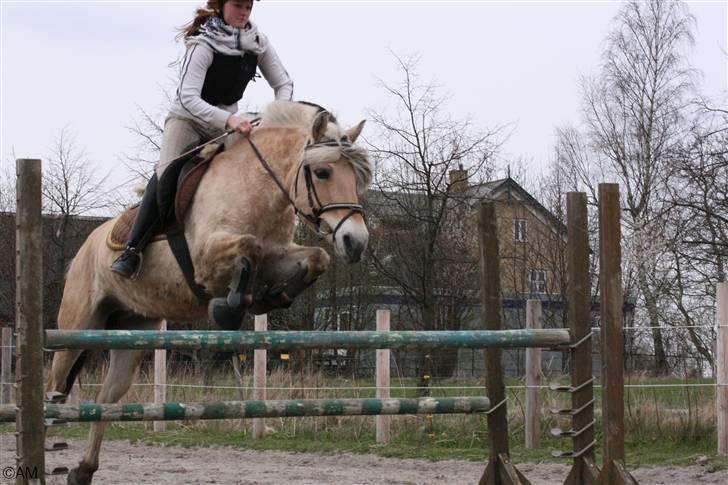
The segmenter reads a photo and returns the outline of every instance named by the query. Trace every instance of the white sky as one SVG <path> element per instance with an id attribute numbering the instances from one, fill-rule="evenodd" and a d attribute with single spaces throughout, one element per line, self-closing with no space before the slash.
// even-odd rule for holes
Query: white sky
<path id="1" fill-rule="evenodd" d="M 538 172 L 552 156 L 555 126 L 579 123 L 579 77 L 596 72 L 603 40 L 621 2 L 350 1 L 266 0 L 255 4 L 252 18 L 269 37 L 295 82 L 295 98 L 312 101 L 332 109 L 346 125 L 366 117 L 367 110 L 383 107 L 386 101 L 377 79 L 395 83 L 399 78 L 390 50 L 404 56 L 418 52 L 421 56 L 419 71 L 423 79 L 434 79 L 451 98 L 450 106 L 453 116 L 470 116 L 476 125 L 486 127 L 513 122 L 517 125 L 503 152 L 505 159 L 524 158 L 532 172 Z M 113 170 L 115 182 L 130 177 L 119 160 L 122 153 L 132 154 L 137 141 L 127 130 L 139 107 L 163 117 L 164 89 L 172 87 L 170 64 L 184 49 L 175 39 L 176 28 L 190 20 L 199 1 L 27 1 L 0 0 L 0 116 L 0 156 L 4 164 L 18 158 L 43 158 L 63 127 L 69 127 L 95 167 L 102 172 Z M 696 44 L 689 57 L 692 65 L 703 72 L 703 93 L 715 97 L 725 93 L 728 64 L 726 56 L 728 1 L 687 2 L 697 21 Z M 260 108 L 273 97 L 264 80 L 250 87 L 241 107 Z"/>

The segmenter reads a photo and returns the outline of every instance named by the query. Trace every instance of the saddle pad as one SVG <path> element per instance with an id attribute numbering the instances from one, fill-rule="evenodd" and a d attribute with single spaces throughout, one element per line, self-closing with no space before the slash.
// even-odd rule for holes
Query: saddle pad
<path id="1" fill-rule="evenodd" d="M 127 209 L 121 214 L 108 234 L 106 242 L 109 248 L 116 251 L 125 249 L 126 247 L 129 234 L 138 210 L 138 204 Z M 163 234 L 156 234 L 149 243 L 166 240 L 166 236 Z"/>

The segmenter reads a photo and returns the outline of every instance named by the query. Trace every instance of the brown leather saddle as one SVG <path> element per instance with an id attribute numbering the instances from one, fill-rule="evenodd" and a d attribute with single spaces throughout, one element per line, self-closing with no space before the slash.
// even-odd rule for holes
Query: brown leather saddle
<path id="1" fill-rule="evenodd" d="M 160 206 L 165 222 L 160 228 L 159 234 L 155 235 L 150 243 L 167 240 L 165 229 L 171 225 L 182 226 L 185 216 L 191 205 L 197 189 L 213 158 L 224 149 L 224 144 L 209 144 L 198 153 L 192 155 L 186 160 L 180 160 L 178 167 L 169 166 L 165 172 L 165 180 L 168 170 L 178 171 L 176 185 L 167 181 L 162 183 L 160 187 Z M 107 246 L 113 250 L 123 250 L 126 246 L 129 234 L 138 210 L 138 204 L 125 210 L 120 216 L 107 237 Z M 171 199 L 171 203 L 164 201 Z"/>

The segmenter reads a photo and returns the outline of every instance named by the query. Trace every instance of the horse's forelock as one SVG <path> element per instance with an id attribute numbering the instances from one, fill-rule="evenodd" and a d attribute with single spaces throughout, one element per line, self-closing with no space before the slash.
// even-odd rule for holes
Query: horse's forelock
<path id="1" fill-rule="evenodd" d="M 327 163 L 333 163 L 343 159 L 347 161 L 351 164 L 355 174 L 357 182 L 357 188 L 360 193 L 365 191 L 371 183 L 373 170 L 371 161 L 366 150 L 361 147 L 351 144 L 332 145 L 306 147 L 305 153 L 304 164 Z"/>

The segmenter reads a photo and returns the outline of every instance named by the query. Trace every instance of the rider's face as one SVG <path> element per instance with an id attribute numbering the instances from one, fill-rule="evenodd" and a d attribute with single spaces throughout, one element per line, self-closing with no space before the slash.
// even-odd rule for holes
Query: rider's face
<path id="1" fill-rule="evenodd" d="M 248 23 L 253 6 L 253 0 L 228 0 L 223 7 L 223 20 L 229 25 L 238 28 L 244 28 Z"/>

